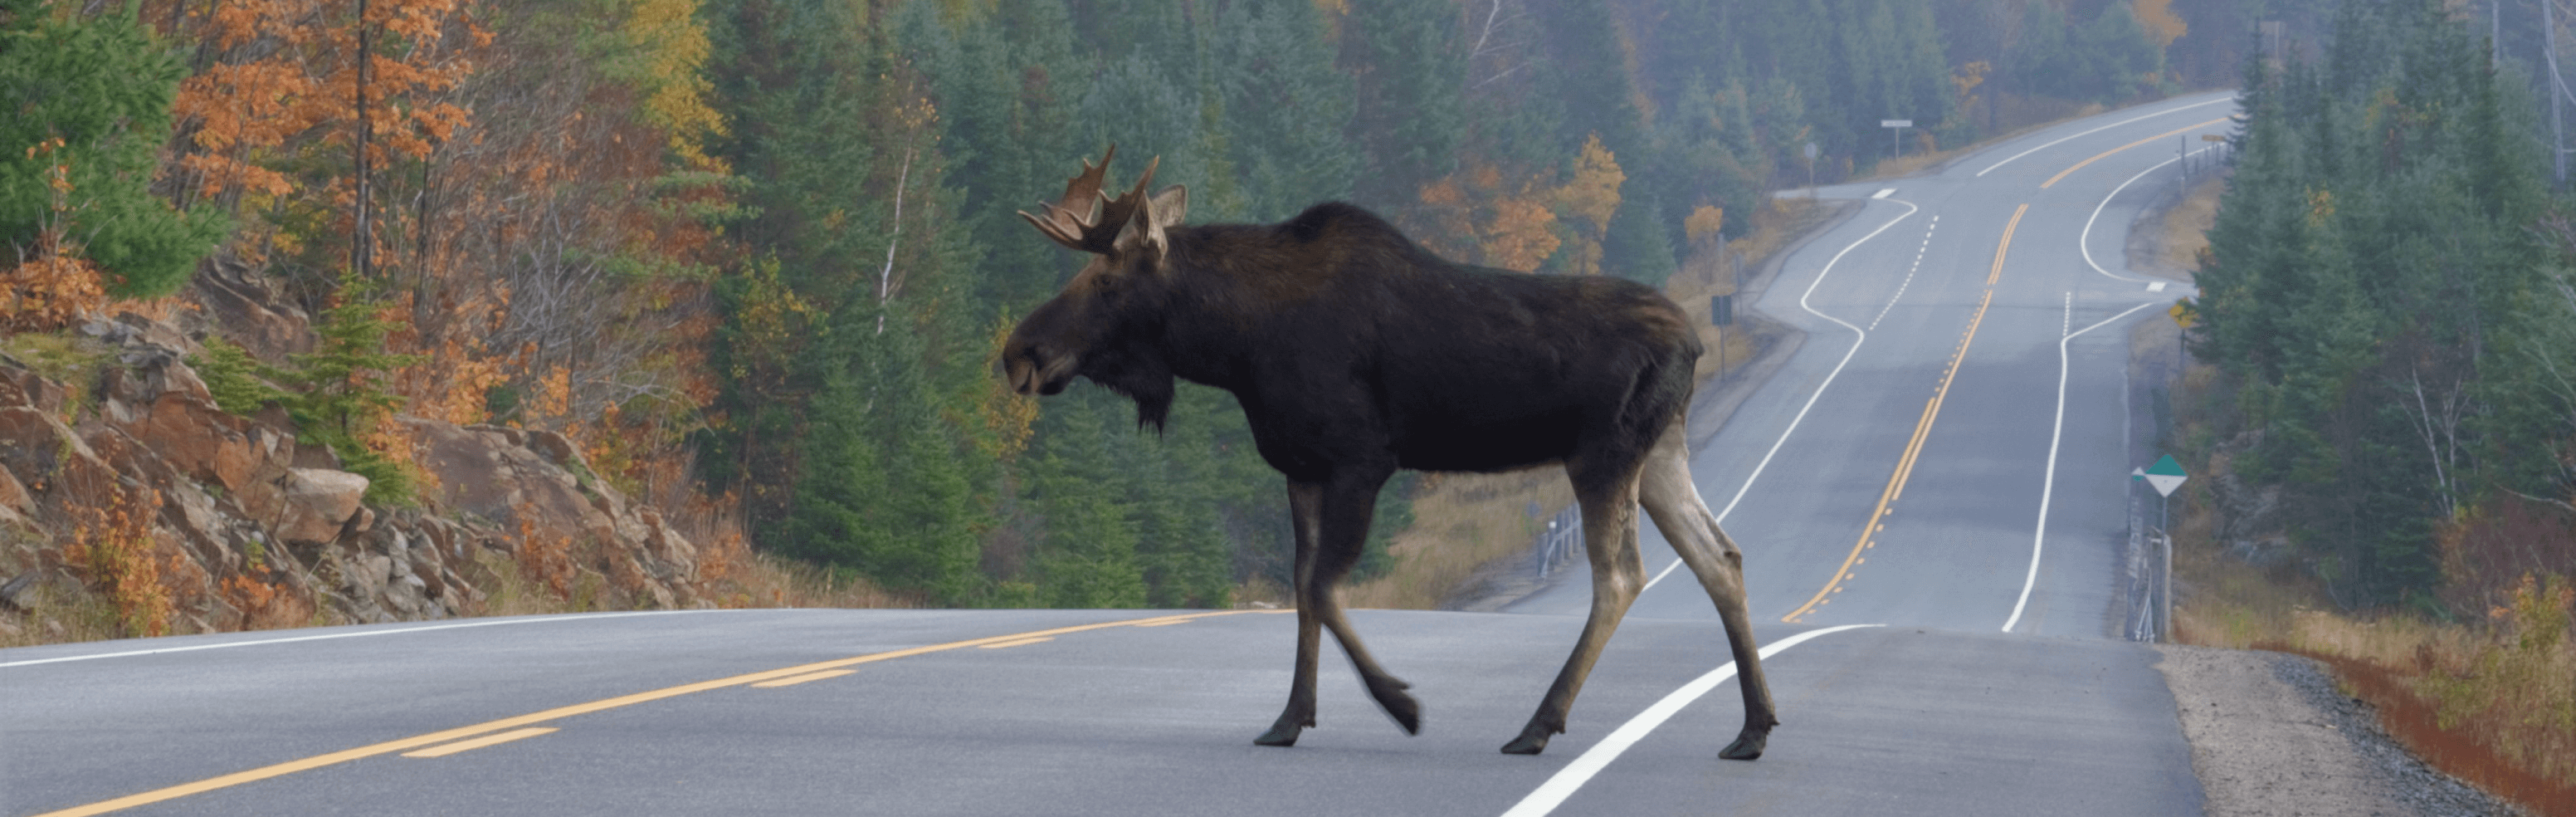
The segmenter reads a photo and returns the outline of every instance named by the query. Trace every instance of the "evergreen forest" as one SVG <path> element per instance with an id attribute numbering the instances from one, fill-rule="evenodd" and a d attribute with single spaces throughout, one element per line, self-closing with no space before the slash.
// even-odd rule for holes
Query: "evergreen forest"
<path id="1" fill-rule="evenodd" d="M 375 484 L 369 501 L 400 504 L 411 487 L 392 414 L 557 430 L 581 445 L 598 477 L 661 507 L 734 524 L 755 546 L 943 606 L 1224 606 L 1246 579 L 1285 579 L 1287 522 L 1279 479 L 1256 455 L 1230 395 L 1185 385 L 1165 433 L 1139 429 L 1125 401 L 1086 386 L 1040 404 L 1008 393 L 992 367 L 1002 335 L 1081 264 L 1015 218 L 1115 143 L 1123 178 L 1159 156 L 1158 183 L 1190 185 L 1193 221 L 1270 221 L 1337 198 L 1379 211 L 1451 259 L 1542 274 L 1669 277 L 1696 227 L 1740 235 L 1774 189 L 1866 176 L 1893 155 L 1946 150 L 2052 118 L 2237 81 L 2259 19 L 2387 32 L 2338 43 L 2325 62 L 2259 70 L 2244 171 L 2218 248 L 2203 344 L 2242 376 L 2267 431 L 2247 473 L 2295 485 L 2320 526 L 2352 518 L 2338 502 L 2395 494 L 2367 512 L 2391 519 L 2348 556 L 2356 594 L 2391 599 L 2427 582 L 2429 521 L 2492 484 L 2545 493 L 2564 483 L 2564 384 L 2538 360 L 2567 334 L 2538 234 L 2547 196 L 2529 171 L 2533 122 L 2486 81 L 2475 44 L 2413 4 L 2283 0 L 0 0 L 0 332 L 57 332 L 88 313 L 144 308 L 219 282 L 266 281 L 314 321 L 315 348 L 288 348 L 245 328 L 199 364 L 229 410 L 277 398 Z M 2445 427 L 2461 465 L 2421 458 L 2414 416 L 2392 408 L 2401 371 L 2469 407 Z M 1384 570 L 1383 539 L 1404 524 L 1410 478 L 1381 497 L 1378 542 L 1360 572 Z M 2336 464 L 2384 454 L 2403 467 L 2363 474 Z M 2331 253 L 2348 273 L 2293 260 L 2301 252 Z"/>
<path id="2" fill-rule="evenodd" d="M 2192 352 L 2223 371 L 2200 398 L 2217 418 L 2181 442 L 2227 476 L 2223 541 L 2255 560 L 2299 564 L 2346 610 L 2400 607 L 2438 619 L 2481 616 L 2523 576 L 2576 571 L 2563 528 L 2531 523 L 2530 509 L 2566 508 L 2576 477 L 2576 281 L 2568 276 L 2576 245 L 2550 161 L 2546 55 L 2523 31 L 2489 50 L 2487 21 L 2423 0 L 2341 3 L 2321 48 L 2290 48 L 2244 65 L 2244 127 L 2235 141 L 2234 166 L 2198 277 L 2204 294 L 2192 305 Z"/>

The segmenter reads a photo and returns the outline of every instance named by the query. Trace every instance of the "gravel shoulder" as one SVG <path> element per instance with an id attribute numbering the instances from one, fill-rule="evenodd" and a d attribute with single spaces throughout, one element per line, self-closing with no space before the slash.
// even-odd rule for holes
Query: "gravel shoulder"
<path id="1" fill-rule="evenodd" d="M 2328 673 L 2308 659 L 2281 653 L 2166 644 L 2155 646 L 2162 656 L 2158 666 L 2172 691 L 2210 817 L 2281 817 L 2325 815 L 2512 817 L 2523 813 L 2424 764 L 2382 732 L 2374 707 L 2341 693 Z"/>

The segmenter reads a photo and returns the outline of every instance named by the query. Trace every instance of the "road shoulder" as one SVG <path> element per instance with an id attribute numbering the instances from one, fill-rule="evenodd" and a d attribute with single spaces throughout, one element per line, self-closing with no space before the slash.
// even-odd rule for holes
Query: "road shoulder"
<path id="1" fill-rule="evenodd" d="M 2383 732 L 2373 707 L 2341 693 L 2327 673 L 2306 658 L 2272 652 L 2164 644 L 2154 645 L 2162 657 L 2157 665 L 2173 694 L 2195 772 L 2204 789 L 2205 814 L 2214 817 L 2265 815 L 2516 815 L 2512 808 L 2423 764 Z"/>

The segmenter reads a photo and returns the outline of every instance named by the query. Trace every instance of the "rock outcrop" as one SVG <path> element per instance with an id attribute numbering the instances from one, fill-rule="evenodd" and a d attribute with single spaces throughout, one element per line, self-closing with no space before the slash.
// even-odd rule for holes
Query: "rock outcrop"
<path id="1" fill-rule="evenodd" d="M 426 478 L 417 507 L 370 507 L 363 502 L 368 478 L 341 469 L 326 447 L 300 442 L 280 411 L 247 418 L 222 411 L 186 359 L 202 350 L 170 325 L 130 315 L 84 327 L 82 344 L 94 362 L 63 381 L 0 354 L 0 583 L 94 581 L 94 567 L 73 562 L 80 542 L 122 528 L 145 542 L 160 584 L 168 588 L 172 629 L 178 632 L 262 628 L 326 621 L 377 622 L 483 613 L 497 570 L 520 570 L 527 579 L 607 608 L 712 606 L 698 574 L 697 550 L 654 509 L 630 500 L 594 476 L 577 447 L 557 433 L 399 417 Z"/>

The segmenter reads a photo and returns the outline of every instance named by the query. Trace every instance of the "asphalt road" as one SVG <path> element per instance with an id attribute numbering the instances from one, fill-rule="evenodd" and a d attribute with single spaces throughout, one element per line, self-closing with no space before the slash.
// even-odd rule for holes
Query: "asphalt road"
<path id="1" fill-rule="evenodd" d="M 1794 357 L 1740 409 L 1694 462 L 1700 487 L 1744 548 L 1767 669 L 1785 721 L 1757 763 L 1716 760 L 1741 718 L 1708 601 L 1685 575 L 1647 590 L 1601 661 L 1562 735 L 1538 758 L 1501 755 L 1574 641 L 1588 587 L 1580 573 L 1502 614 L 1357 611 L 1354 624 L 1425 705 L 1424 734 L 1408 738 L 1370 705 L 1337 652 L 1327 651 L 1318 727 L 1291 750 L 1251 746 L 1285 698 L 1294 618 L 1266 612 L 970 611 L 716 611 L 488 620 L 159 639 L 0 650 L 0 815 L 73 814 L 1550 814 L 2198 814 L 2201 793 L 2152 651 L 2117 638 L 2134 612 L 2127 571 L 2126 327 L 2179 295 L 2126 277 L 2115 251 L 2146 192 L 2133 185 L 2092 218 L 2112 189 L 2172 155 L 2178 138 L 2222 131 L 2224 95 L 2199 95 L 2053 127 L 1951 163 L 1943 173 L 1819 193 L 1867 200 L 1865 209 L 1792 255 L 1757 307 L 1810 333 Z M 1650 530 L 1649 571 L 1672 559 Z"/>

